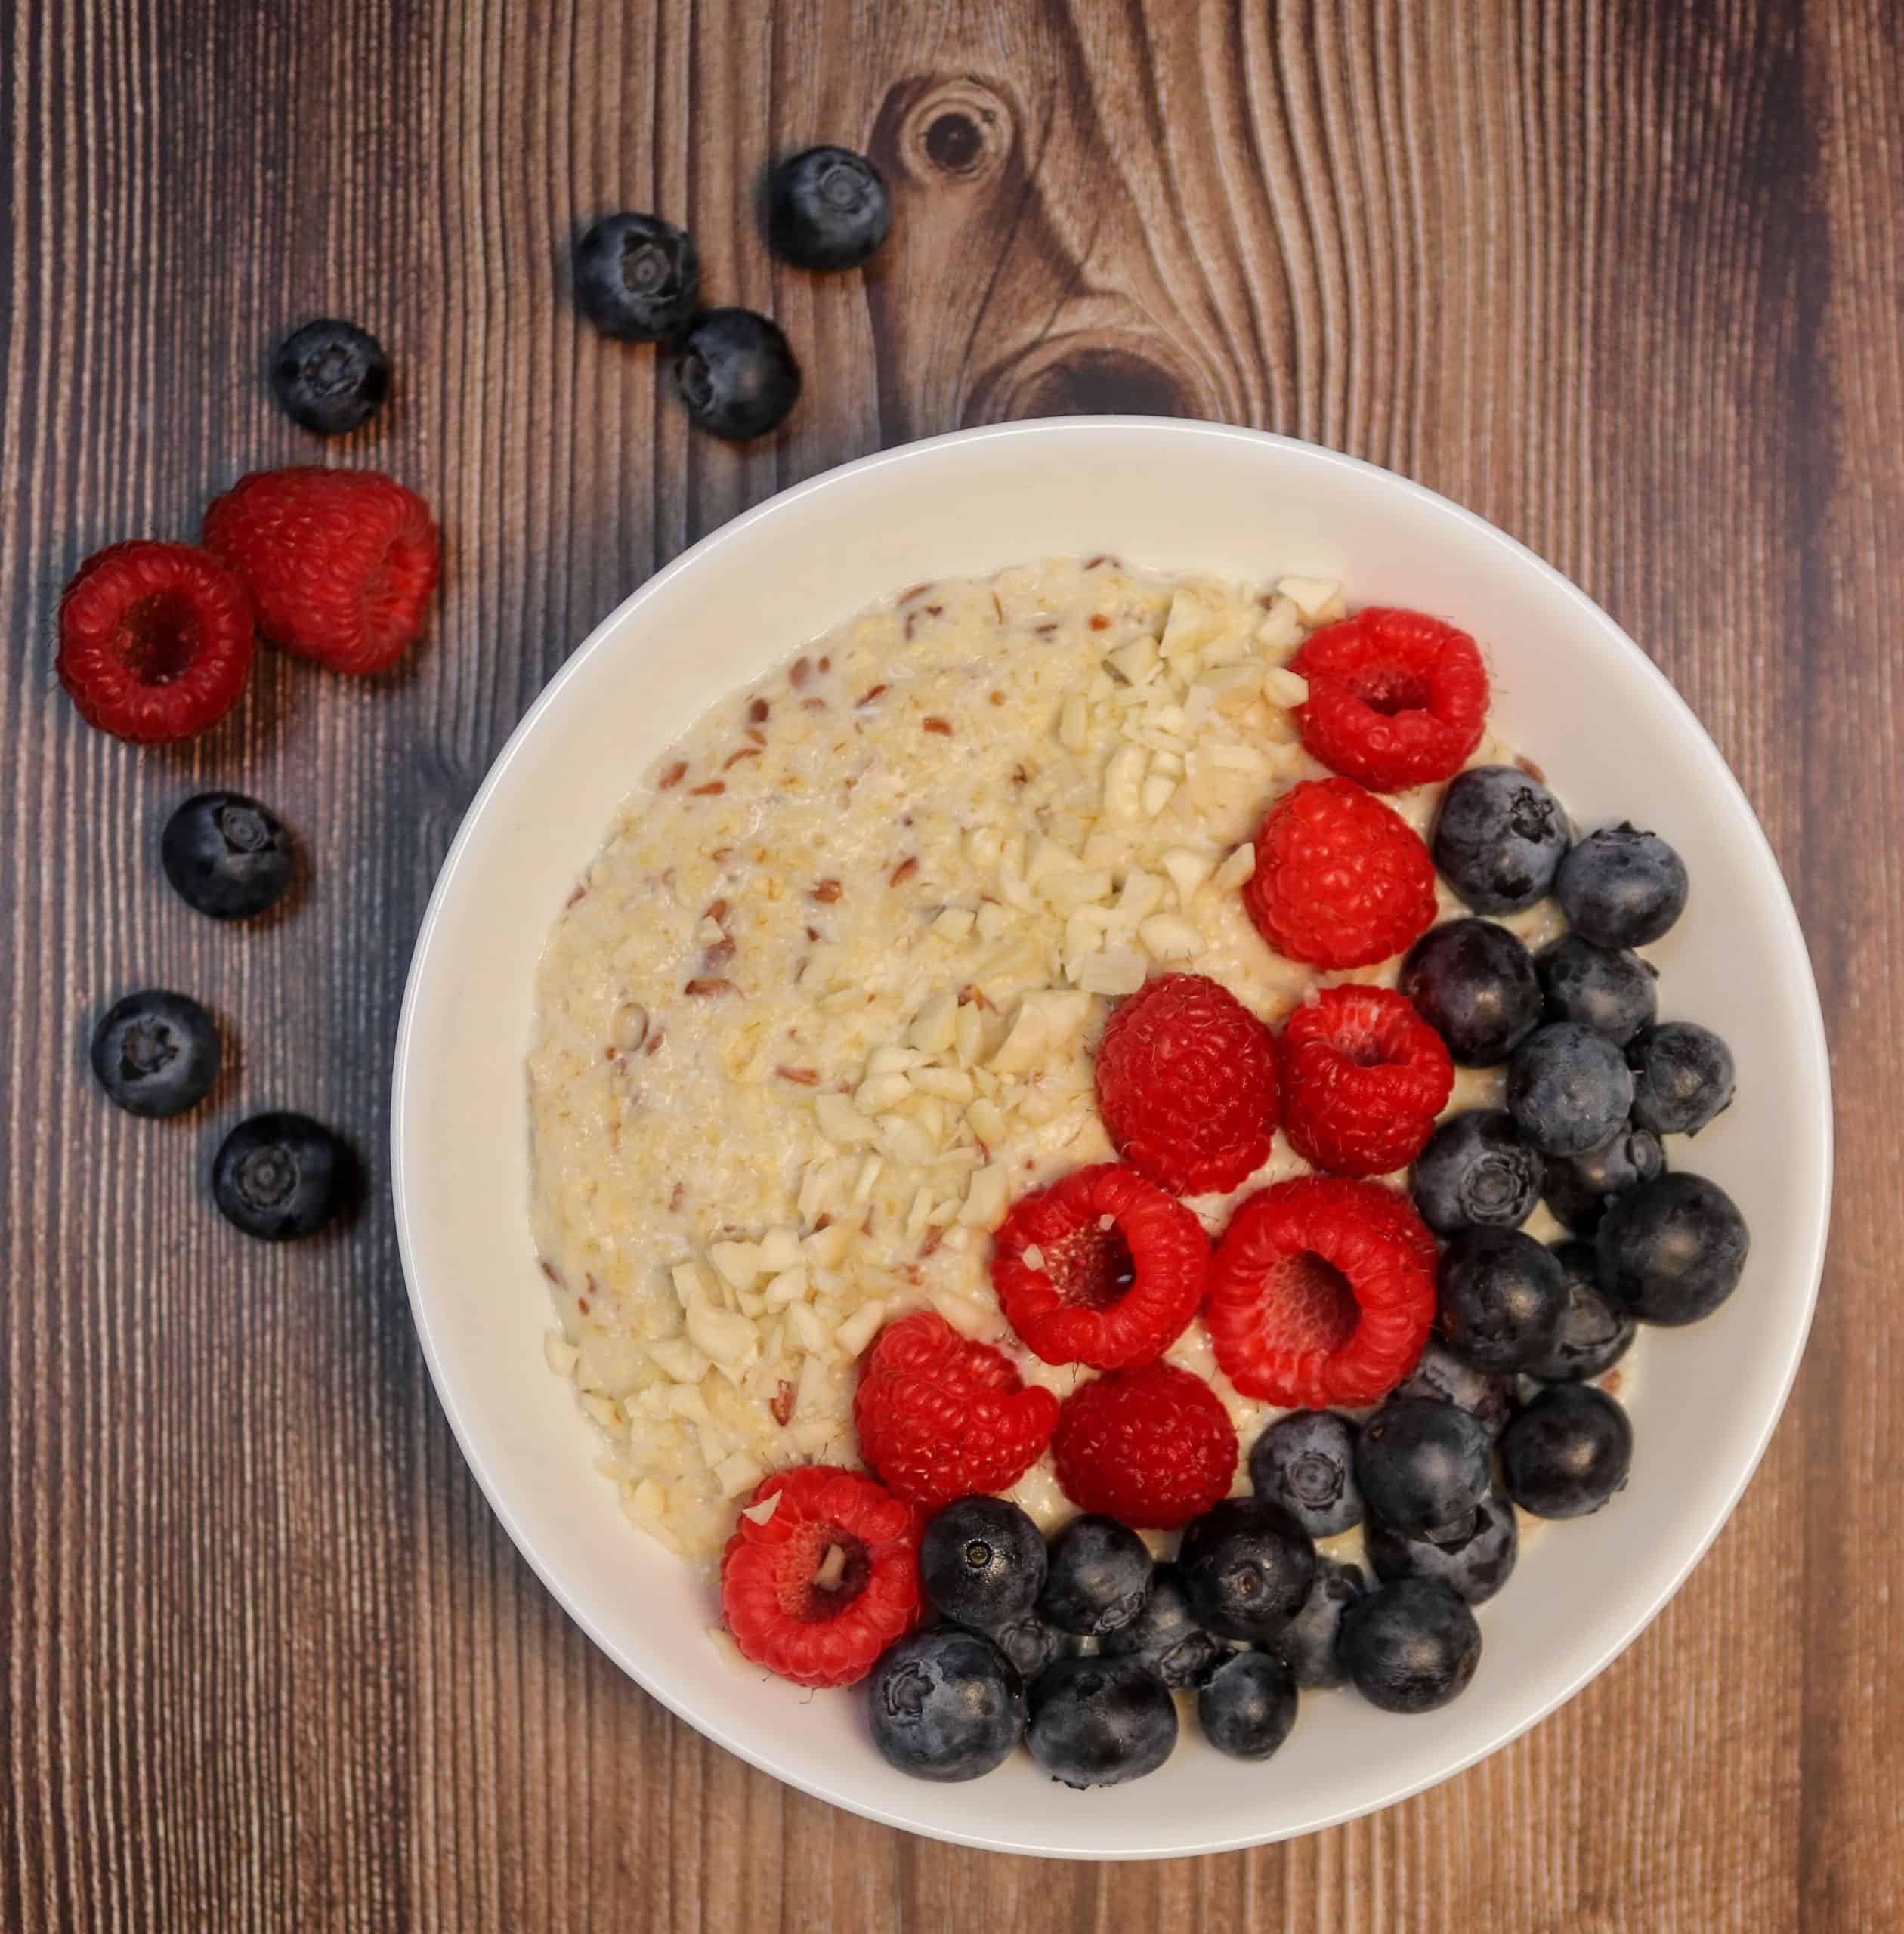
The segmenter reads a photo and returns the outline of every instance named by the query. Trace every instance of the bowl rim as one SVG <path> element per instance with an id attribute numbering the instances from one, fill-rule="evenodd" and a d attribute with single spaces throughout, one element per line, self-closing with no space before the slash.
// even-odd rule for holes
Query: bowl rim
<path id="1" fill-rule="evenodd" d="M 1712 1546 L 1755 1473 L 1788 1401 L 1816 1314 L 1831 1218 L 1834 1116 L 1828 1040 L 1809 950 L 1783 873 L 1749 798 L 1696 714 L 1661 669 L 1614 619 L 1555 566 L 1488 520 L 1433 489 L 1369 461 L 1281 434 L 1194 419 L 1109 415 L 1040 418 L 967 428 L 884 449 L 833 467 L 776 493 L 706 533 L 646 579 L 598 622 L 543 686 L 499 751 L 468 805 L 439 869 L 412 949 L 393 1056 L 390 1146 L 392 1198 L 406 1293 L 434 1390 L 464 1460 L 518 1552 L 567 1615 L 620 1668 L 671 1712 L 725 1750 L 794 1788 L 889 1827 L 975 1849 L 1049 1858 L 1144 1859 L 1227 1852 L 1307 1834 L 1377 1812 L 1449 1780 L 1532 1730 L 1610 1667 L 1655 1620 Z M 1534 571 L 1588 623 L 1608 632 L 1643 669 L 1654 696 L 1707 743 L 1732 804 L 1742 810 L 1776 888 L 1770 913 L 1794 953 L 1801 975 L 1807 1052 L 1822 1083 L 1821 1132 L 1804 1193 L 1815 1210 L 1804 1267 L 1807 1281 L 1802 1320 L 1791 1330 L 1773 1403 L 1736 1477 L 1654 1592 L 1581 1668 L 1540 1703 L 1433 1772 L 1373 1786 L 1368 1797 L 1265 1834 L 1241 1832 L 1190 1845 L 1129 1846 L 1090 1855 L 960 1830 L 955 1815 L 929 1828 L 781 1762 L 771 1748 L 692 1711 L 586 1611 L 551 1568 L 483 1453 L 459 1392 L 450 1384 L 419 1275 L 405 1178 L 412 1049 L 445 910 L 490 805 L 508 783 L 518 753 L 569 684 L 606 649 L 638 610 L 710 556 L 742 542 L 753 528 L 867 472 L 916 464 L 945 446 L 1041 439 L 1052 434 L 1215 439 L 1303 453 L 1306 460 L 1373 477 L 1454 520 L 1518 570 Z"/>

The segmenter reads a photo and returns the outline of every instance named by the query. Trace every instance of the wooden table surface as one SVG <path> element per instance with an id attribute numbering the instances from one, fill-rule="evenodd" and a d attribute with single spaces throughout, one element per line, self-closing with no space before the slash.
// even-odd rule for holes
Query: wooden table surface
<path id="1" fill-rule="evenodd" d="M 1278 7 L 1159 0 L 964 0 L 938 6 L 744 0 L 18 0 L 0 14 L 0 598 L 1 1029 L 5 1037 L 0 1927 L 147 1929 L 1892 1929 L 1904 1923 L 1904 1345 L 1899 668 L 1904 593 L 1904 14 L 1886 0 L 1343 0 Z M 435 868 L 486 765 L 535 692 L 599 617 L 684 545 L 785 484 L 883 443 L 1012 416 L 1128 408 L 1265 425 L 1372 458 L 1454 496 L 1553 559 L 1655 655 L 1720 741 L 1777 848 L 1813 947 L 1838 1083 L 1840 1213 L 1816 1327 L 1796 1395 L 1742 1507 L 1685 1590 L 1613 1670 L 1527 1738 L 1440 1790 L 1340 1830 L 1242 1855 L 1122 1869 L 997 1859 L 888 1832 L 777 1786 L 678 1725 L 592 1649 L 514 1553 L 463 1468 L 427 1380 L 404 1300 L 383 1172 L 388 1064 L 410 942 Z M 265 395 L 260 363 L 287 325 L 329 312 L 372 326 L 395 357 L 395 404 L 332 459 L 388 468 L 438 506 L 450 547 L 447 591 L 428 644 L 399 677 L 355 684 L 267 653 L 234 719 L 195 745 L 143 755 L 85 729 L 53 684 L 51 610 L 76 561 L 120 536 L 190 535 L 207 497 L 245 469 L 318 455 Z M 777 314 L 806 366 L 807 395 L 782 436 L 742 452 L 690 435 L 646 353 L 577 326 L 563 267 L 578 222 L 614 206 L 660 209 L 697 233 L 711 295 Z M 341 1235 L 279 1250 L 247 1243 L 211 1213 L 199 1177 L 215 1140 L 242 1111 L 290 1103 L 346 1127 L 373 1172 L 369 1206 Z M 288 918 L 233 933 L 187 911 L 157 873 L 155 837 L 169 805 L 203 784 L 237 784 L 276 804 L 313 855 L 311 885 Z M 764 159 L 815 137 L 869 148 L 895 191 L 895 238 L 871 274 L 818 280 L 769 264 L 749 210 Z M 196 1117 L 142 1125 L 107 1106 L 85 1070 L 89 1021 L 110 996 L 153 982 L 193 991 L 221 1015 L 238 1065 Z"/>

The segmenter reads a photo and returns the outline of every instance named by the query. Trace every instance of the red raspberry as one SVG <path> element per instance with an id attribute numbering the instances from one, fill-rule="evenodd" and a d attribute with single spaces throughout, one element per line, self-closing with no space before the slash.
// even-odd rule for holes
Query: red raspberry
<path id="1" fill-rule="evenodd" d="M 962 1337 L 935 1311 L 920 1311 L 886 1324 L 861 1360 L 854 1406 L 861 1457 L 890 1489 L 904 1500 L 929 1512 L 966 1494 L 999 1491 L 1015 1481 L 1043 1452 L 1057 1417 L 1057 1399 L 1043 1387 L 1024 1386 L 1016 1370 L 996 1348 Z"/>
<path id="2" fill-rule="evenodd" d="M 1317 1168 L 1348 1178 L 1384 1175 L 1408 1166 L 1420 1154 L 1452 1090 L 1453 1066 L 1447 1046 L 1404 996 L 1383 988 L 1350 983 L 1324 990 L 1291 1014 L 1278 1039 L 1284 1096 L 1284 1129 L 1295 1151 Z"/>
<path id="3" fill-rule="evenodd" d="M 1238 1435 L 1223 1404 L 1205 1381 L 1189 1373 L 1161 1361 L 1090 1380 L 1071 1394 L 1062 1407 L 1052 1444 L 1057 1477 L 1067 1496 L 1083 1511 L 1106 1513 L 1134 1528 L 1175 1529 L 1207 1510 L 1232 1489 L 1238 1457 Z"/>
<path id="4" fill-rule="evenodd" d="M 1132 1367 L 1153 1361 L 1181 1333 L 1198 1309 L 1207 1273 L 1210 1247 L 1201 1226 L 1191 1213 L 1130 1167 L 1104 1163 L 1081 1169 L 1015 1203 L 997 1235 L 991 1267 L 993 1284 L 1009 1321 L 1028 1346 L 1047 1364 L 1083 1363 L 1105 1370 Z"/>
<path id="5" fill-rule="evenodd" d="M 721 1599 L 726 1627 L 744 1657 L 796 1683 L 821 1688 L 851 1684 L 864 1677 L 885 1648 L 918 1622 L 922 1609 L 917 1574 L 918 1520 L 909 1507 L 868 1477 L 818 1464 L 770 1475 L 755 1488 L 750 1506 L 777 1496 L 779 1504 L 762 1522 L 741 1515 L 721 1559 Z"/>
<path id="6" fill-rule="evenodd" d="M 1403 950 L 1433 922 L 1436 910 L 1434 869 L 1424 843 L 1389 807 L 1348 779 L 1299 783 L 1269 808 L 1256 836 L 1256 870 L 1242 889 L 1246 909 L 1268 944 L 1289 959 L 1331 971 L 1374 964 Z"/>
<path id="7" fill-rule="evenodd" d="M 252 607 L 243 586 L 216 558 L 202 550 L 178 544 L 134 539 L 109 546 L 85 559 L 65 589 L 59 607 L 57 669 L 61 683 L 86 722 L 135 744 L 173 742 L 205 731 L 229 712 L 242 692 L 255 650 Z"/>
<path id="8" fill-rule="evenodd" d="M 1250 1196 L 1238 1210 L 1213 1258 L 1205 1318 L 1219 1364 L 1239 1392 L 1281 1404 L 1312 1407 L 1374 1404 L 1414 1367 L 1435 1315 L 1436 1247 L 1433 1237 L 1402 1196 L 1374 1182 L 1309 1176 L 1275 1185 Z"/>
<path id="9" fill-rule="evenodd" d="M 1096 1058 L 1096 1087 L 1099 1109 L 1114 1145 L 1127 1160 L 1173 1194 L 1182 1195 L 1232 1190 L 1267 1160 L 1277 1117 L 1276 1064 L 1270 1037 L 1260 1022 L 1219 984 L 1202 975 L 1172 972 L 1153 979 L 1117 1007 L 1106 1027 Z"/>
<path id="10" fill-rule="evenodd" d="M 419 634 L 440 568 L 437 534 L 427 506 L 417 495 L 378 473 L 298 466 L 249 474 L 211 504 L 203 520 L 202 540 L 246 583 L 257 607 L 260 629 L 271 642 L 342 672 L 369 675 L 388 668 Z"/>
<path id="11" fill-rule="evenodd" d="M 1447 779 L 1459 770 L 1480 742 L 1488 703 L 1489 681 L 1473 637 L 1424 613 L 1399 609 L 1371 608 L 1316 632 L 1294 657 L 1290 667 L 1309 681 L 1309 697 L 1295 712 L 1306 749 L 1331 770 L 1380 792 L 1393 792 Z"/>

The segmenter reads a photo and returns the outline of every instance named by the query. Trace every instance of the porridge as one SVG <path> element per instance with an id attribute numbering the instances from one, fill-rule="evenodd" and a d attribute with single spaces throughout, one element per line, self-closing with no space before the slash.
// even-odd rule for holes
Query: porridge
<path id="1" fill-rule="evenodd" d="M 853 618 L 706 715 L 651 768 L 555 924 L 542 964 L 530 1071 L 534 1232 L 558 1318 L 546 1349 L 601 1435 L 604 1465 L 636 1524 L 689 1559 L 711 1560 L 764 1475 L 802 1463 L 857 1465 L 852 1402 L 858 1358 L 895 1315 L 929 1308 L 1062 1398 L 1094 1373 L 1033 1356 L 1006 1322 L 988 1274 L 992 1234 L 1019 1197 L 1084 1165 L 1116 1159 L 1093 1100 L 1093 1049 L 1114 1001 L 1165 970 L 1210 975 L 1272 1027 L 1318 987 L 1354 979 L 1393 985 L 1399 962 L 1323 974 L 1266 947 L 1241 897 L 1266 808 L 1301 780 L 1324 777 L 1292 717 L 1307 687 L 1287 663 L 1312 630 L 1343 615 L 1336 585 L 1297 577 L 1259 587 L 1146 575 L 1103 558 L 1041 561 L 981 580 L 920 584 Z M 1245 1442 L 1280 1408 L 1237 1392 L 1217 1367 L 1204 1325 L 1193 1322 L 1165 1354 L 1213 1387 Z M 1244 1194 L 1308 1169 L 1279 1131 L 1266 1163 L 1235 1190 L 1188 1203 L 1213 1237 Z M 1071 1514 L 1046 1450 L 1008 1492 L 1046 1530 Z M 1498 1105 L 1501 1071 L 1460 1069 L 1448 1111 Z M 1546 899 L 1501 922 L 1536 948 L 1566 924 Z M 1430 784 L 1388 802 L 1425 836 L 1444 787 Z M 1470 765 L 1512 761 L 1484 731 Z M 1529 1231 L 1550 1240 L 1564 1232 L 1537 1206 Z M 1442 915 L 1465 910 L 1438 882 Z"/>

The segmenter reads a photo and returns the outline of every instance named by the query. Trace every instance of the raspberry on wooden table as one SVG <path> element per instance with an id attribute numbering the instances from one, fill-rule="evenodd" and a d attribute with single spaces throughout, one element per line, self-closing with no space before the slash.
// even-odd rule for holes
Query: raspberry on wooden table
<path id="1" fill-rule="evenodd" d="M 870 1478 L 834 1467 L 816 1464 L 768 1476 L 756 1487 L 725 1548 L 721 1565 L 721 1600 L 726 1627 L 744 1657 L 796 1683 L 821 1688 L 853 1683 L 867 1675 L 885 1648 L 918 1622 L 922 1610 L 916 1565 L 919 1525 L 913 1510 Z M 750 1513 L 775 1500 L 764 1517 Z"/>
<path id="2" fill-rule="evenodd" d="M 1133 1367 L 1158 1358 L 1188 1325 L 1203 1296 L 1209 1253 L 1208 1241 L 1195 1216 L 1130 1166 L 1104 1163 L 1078 1171 L 1015 1203 L 996 1236 L 991 1268 L 993 1284 L 1008 1320 L 1028 1348 L 1048 1364 L 1083 1363 L 1105 1370 Z"/>
<path id="3" fill-rule="evenodd" d="M 1482 737 L 1489 699 L 1489 681 L 1473 637 L 1426 613 L 1374 607 L 1317 631 L 1295 655 L 1290 667 L 1307 681 L 1309 695 L 1294 712 L 1306 750 L 1332 771 L 1380 792 L 1396 792 L 1451 777 L 1475 751 Z"/>
<path id="4" fill-rule="evenodd" d="M 1065 1401 L 1052 1443 L 1060 1486 L 1081 1510 L 1105 1514 L 1136 1528 L 1176 1529 L 1204 1512 L 1231 1490 L 1239 1455 L 1236 1431 L 1221 1401 L 1202 1378 L 1161 1361 L 1086 1382 Z"/>
<path id="5" fill-rule="evenodd" d="M 937 1311 L 908 1314 L 884 1327 L 861 1360 L 854 1409 L 861 1456 L 882 1481 L 899 1497 L 929 1512 L 966 1495 L 1001 1491 L 1017 1480 L 1044 1450 L 1058 1414 L 1057 1398 L 1041 1386 L 1026 1386 L 1003 1355 L 989 1345 L 963 1337 Z"/>
<path id="6" fill-rule="evenodd" d="M 1435 1315 L 1436 1248 L 1433 1237 L 1403 1197 L 1376 1182 L 1329 1177 L 1303 1177 L 1256 1192 L 1238 1207 L 1213 1256 L 1204 1315 L 1219 1364 L 1240 1392 L 1279 1404 L 1315 1408 L 1377 1402 L 1414 1369 Z"/>
<path id="7" fill-rule="evenodd" d="M 218 559 L 201 549 L 175 543 L 136 540 L 112 545 L 86 558 L 66 585 L 59 607 L 57 671 L 61 684 L 88 724 L 136 744 L 168 743 L 204 731 L 230 711 L 242 692 L 255 650 L 252 606 L 243 585 Z"/>
<path id="8" fill-rule="evenodd" d="M 1433 923 L 1436 910 L 1434 868 L 1423 841 L 1389 806 L 1349 779 L 1339 778 L 1300 783 L 1269 808 L 1256 838 L 1254 872 L 1242 888 L 1246 910 L 1269 945 L 1290 959 L 1331 971 L 1371 965 L 1402 951 Z"/>
<path id="9" fill-rule="evenodd" d="M 1096 1084 L 1099 1106 L 1113 1143 L 1127 1161 L 1175 1195 L 1234 1189 L 1268 1160 L 1278 1112 L 1277 1070 L 1272 1040 L 1263 1024 L 1218 983 L 1200 975 L 1170 972 L 1151 979 L 1114 1010 L 1096 1053 Z"/>
<path id="10" fill-rule="evenodd" d="M 1404 995 L 1386 989 L 1349 983 L 1325 990 L 1294 1010 L 1278 1039 L 1284 1096 L 1284 1126 L 1292 1148 L 1315 1167 L 1338 1176 L 1359 1178 L 1386 1174 L 1405 1167 L 1420 1153 L 1451 1092 L 1454 1070 L 1448 1048 Z"/>
<path id="11" fill-rule="evenodd" d="M 309 465 L 250 474 L 212 502 L 203 518 L 202 541 L 245 584 L 256 607 L 259 629 L 269 641 L 342 672 L 363 675 L 387 669 L 419 634 L 441 564 L 437 533 L 423 499 L 382 474 Z"/>

